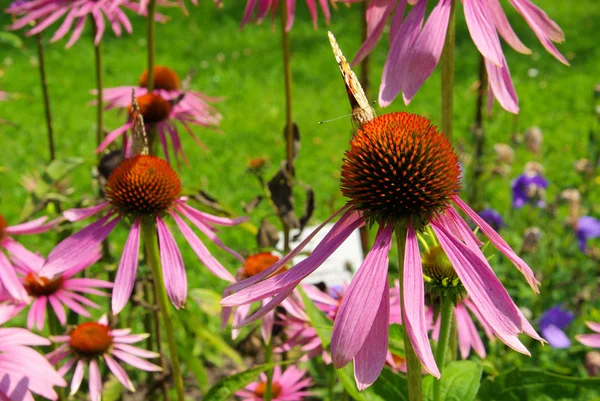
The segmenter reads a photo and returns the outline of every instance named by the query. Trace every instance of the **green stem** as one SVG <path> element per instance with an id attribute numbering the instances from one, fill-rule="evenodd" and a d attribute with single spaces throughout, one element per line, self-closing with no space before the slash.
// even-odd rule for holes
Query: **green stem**
<path id="1" fill-rule="evenodd" d="M 416 354 L 408 336 L 407 329 L 403 330 L 404 338 L 405 354 L 407 365 L 408 397 L 409 401 L 421 401 L 423 397 L 422 394 L 422 386 L 421 363 Z M 404 285 L 403 280 L 405 251 L 406 247 L 407 227 L 399 227 L 395 229 L 397 244 L 399 272 L 401 314 L 404 307 L 403 303 L 404 297 Z"/>
<path id="2" fill-rule="evenodd" d="M 147 19 L 147 47 L 148 51 L 147 56 L 147 75 L 146 86 L 149 93 L 153 91 L 154 87 L 154 70 L 155 48 L 155 16 L 156 0 L 150 0 L 148 4 Z"/>
<path id="3" fill-rule="evenodd" d="M 55 160 L 55 149 L 52 119 L 50 105 L 50 99 L 45 68 L 45 59 L 41 33 L 36 34 L 38 55 L 39 67 L 44 104 L 48 138 L 48 142 L 50 161 Z"/>
<path id="4" fill-rule="evenodd" d="M 454 60 L 455 44 L 455 0 L 452 0 L 451 8 L 446 37 L 441 57 L 441 81 L 442 103 L 442 132 L 450 139 L 452 139 L 453 131 L 453 117 L 454 95 L 454 78 L 455 64 Z"/>
<path id="5" fill-rule="evenodd" d="M 449 343 L 450 335 L 452 324 L 454 303 L 451 298 L 447 296 L 442 296 L 440 316 L 441 322 L 437 348 L 435 355 L 435 360 L 438 367 L 439 371 L 442 376 L 439 380 L 435 380 L 433 384 L 433 401 L 441 401 L 441 392 L 445 357 Z"/>
<path id="6" fill-rule="evenodd" d="M 336 373 L 336 369 L 332 364 L 331 366 L 328 384 L 328 392 L 329 400 L 331 401 L 335 401 L 335 387 L 337 375 Z"/>
<path id="7" fill-rule="evenodd" d="M 291 62 L 291 50 L 290 46 L 289 33 L 286 29 L 287 21 L 287 1 L 280 1 L 281 7 L 280 11 L 281 17 L 281 33 L 284 77 L 285 91 L 286 118 L 285 133 L 287 170 L 289 177 L 293 177 L 293 161 L 294 157 L 293 152 L 293 129 L 292 106 L 292 85 Z M 287 252 L 290 250 L 290 227 L 282 221 L 284 234 L 284 251 Z"/>
<path id="8" fill-rule="evenodd" d="M 56 335 L 61 335 L 64 333 L 60 329 L 60 323 L 57 318 L 50 304 L 48 302 L 47 307 L 48 323 L 49 331 L 51 336 Z M 66 397 L 65 388 L 61 387 L 56 388 L 58 396 L 58 401 L 66 401 Z M 55 351 L 58 347 L 58 344 L 52 342 L 52 347 Z"/>
<path id="9" fill-rule="evenodd" d="M 170 305 L 164 288 L 164 284 L 159 255 L 156 222 L 142 219 L 141 228 L 141 232 L 146 250 L 147 262 L 151 269 L 154 282 L 156 299 L 159 305 L 163 320 L 164 328 L 171 358 L 172 374 L 179 401 L 185 400 L 183 380 L 180 368 L 177 345 L 170 313 Z"/>
<path id="10" fill-rule="evenodd" d="M 104 137 L 103 120 L 103 81 L 102 58 L 101 43 L 98 43 L 98 45 L 94 46 L 95 58 L 96 85 L 97 91 L 97 119 L 96 142 L 97 148 L 101 143 Z M 94 24 L 95 31 L 97 31 L 97 26 Z"/>
<path id="11" fill-rule="evenodd" d="M 273 372 L 273 368 L 269 368 L 265 373 L 267 378 L 265 391 L 263 401 L 271 401 L 272 399 Z M 264 364 L 268 364 L 272 363 L 273 359 L 273 354 L 272 345 L 271 341 L 265 343 L 265 351 Z"/>

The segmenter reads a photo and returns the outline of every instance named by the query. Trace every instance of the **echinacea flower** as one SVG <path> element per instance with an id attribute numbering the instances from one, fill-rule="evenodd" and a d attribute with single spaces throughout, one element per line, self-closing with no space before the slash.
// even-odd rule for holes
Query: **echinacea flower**
<path id="1" fill-rule="evenodd" d="M 390 48 L 383 71 L 379 95 L 379 102 L 382 107 L 388 106 L 401 91 L 406 104 L 410 103 L 420 87 L 435 69 L 440 59 L 446 36 L 452 3 L 460 3 L 454 0 L 439 0 L 425 21 L 425 13 L 427 6 L 427 0 L 371 0 L 367 8 L 366 16 L 368 36 L 352 62 L 354 66 L 371 52 L 379 40 L 390 16 L 393 15 L 389 32 Z M 514 49 L 522 54 L 531 54 L 531 50 L 521 42 L 512 28 L 498 0 L 462 0 L 466 22 L 471 37 L 477 48 L 484 58 L 489 80 L 491 95 L 497 99 L 502 107 L 511 113 L 518 113 L 519 109 L 517 96 L 502 48 L 499 35 Z M 510 0 L 511 4 L 525 20 L 546 50 L 564 64 L 569 66 L 568 62 L 552 44 L 564 42 L 564 34 L 558 25 L 548 17 L 545 12 L 529 0 Z M 407 2 L 414 6 L 404 17 Z"/>
<path id="2" fill-rule="evenodd" d="M 13 235 L 23 235 L 43 233 L 58 225 L 59 219 L 46 223 L 47 217 L 40 218 L 21 224 L 9 226 L 5 218 L 0 213 L 0 288 L 4 287 L 13 299 L 20 300 L 26 300 L 27 294 L 20 282 L 13 266 L 3 251 L 7 252 L 12 256 L 27 260 L 32 253 L 27 250 L 19 243 L 10 236 Z"/>
<path id="3" fill-rule="evenodd" d="M 524 205 L 528 203 L 541 208 L 545 206 L 544 193 L 549 184 L 548 180 L 542 176 L 538 174 L 525 173 L 512 180 L 511 187 L 513 200 L 512 201 L 512 207 L 516 209 L 523 207 Z"/>
<path id="4" fill-rule="evenodd" d="M 303 390 L 313 384 L 311 377 L 303 378 L 306 374 L 306 370 L 301 370 L 292 365 L 287 368 L 282 374 L 281 366 L 276 366 L 273 371 L 272 390 L 272 401 L 300 401 L 313 394 L 309 391 Z M 235 393 L 236 396 L 240 397 L 242 401 L 262 401 L 266 390 L 266 386 L 267 378 L 265 374 L 261 372 L 260 380 L 247 385 L 244 389 Z"/>
<path id="5" fill-rule="evenodd" d="M 576 233 L 577 239 L 578 237 L 579 247 L 582 252 L 585 252 L 587 247 L 587 240 L 600 237 L 600 220 L 594 218 L 590 216 L 583 216 L 578 219 Z"/>
<path id="6" fill-rule="evenodd" d="M 159 354 L 130 345 L 141 341 L 147 338 L 149 334 L 130 334 L 132 329 L 113 329 L 109 326 L 107 318 L 104 314 L 97 322 L 86 322 L 78 325 L 66 335 L 51 337 L 54 342 L 61 344 L 56 350 L 47 355 L 48 360 L 54 365 L 58 365 L 61 361 L 65 361 L 58 370 L 64 376 L 75 364 L 75 367 L 71 383 L 70 396 L 76 394 L 84 378 L 86 367 L 88 368 L 89 394 L 92 401 L 100 401 L 103 385 L 99 362 L 103 360 L 114 376 L 130 391 L 135 392 L 133 384 L 126 373 L 117 360 L 124 362 L 138 369 L 149 372 L 159 372 L 162 368 L 145 360 L 144 358 L 158 358 Z"/>
<path id="7" fill-rule="evenodd" d="M 574 314 L 568 310 L 562 309 L 560 305 L 554 307 L 549 309 L 541 316 L 539 324 L 542 336 L 546 339 L 551 347 L 556 348 L 567 348 L 570 346 L 571 342 L 568 337 L 564 332 L 563 329 L 571 323 L 574 318 Z"/>
<path id="8" fill-rule="evenodd" d="M 191 129 L 190 124 L 206 127 L 214 128 L 218 126 L 222 118 L 221 114 L 208 103 L 220 100 L 207 96 L 201 92 L 181 89 L 180 77 L 170 68 L 165 66 L 155 66 L 154 71 L 154 88 L 151 95 L 147 90 L 147 70 L 140 77 L 138 86 L 126 86 L 111 88 L 104 88 L 103 93 L 103 100 L 106 104 L 106 109 L 120 108 L 129 110 L 131 105 L 131 94 L 134 89 L 146 125 L 153 123 L 157 125 L 157 132 L 166 160 L 170 159 L 167 143 L 169 138 L 172 143 L 174 156 L 186 160 L 177 128 L 176 121 L 180 123 L 190 135 L 200 146 L 205 146 Z M 100 152 L 120 136 L 126 138 L 124 134 L 132 127 L 131 115 L 127 122 L 128 123 L 110 132 L 95 152 Z"/>
<path id="9" fill-rule="evenodd" d="M 600 322 L 589 322 L 589 320 L 586 324 L 591 330 L 595 332 L 594 334 L 585 334 L 577 335 L 576 338 L 579 342 L 589 347 L 600 348 Z"/>
<path id="10" fill-rule="evenodd" d="M 366 224 L 378 223 L 379 227 L 373 246 L 350 284 L 342 300 L 333 328 L 331 347 L 333 363 L 339 369 L 354 359 L 354 372 L 359 389 L 363 389 L 374 382 L 383 368 L 387 354 L 389 317 L 388 255 L 394 230 L 406 230 L 403 284 L 402 321 L 411 343 L 426 370 L 436 377 L 440 376 L 430 347 L 424 304 L 424 282 L 417 233 L 430 225 L 447 257 L 474 305 L 495 335 L 512 348 L 524 354 L 530 354 L 516 335 L 523 333 L 543 342 L 512 300 L 480 249 L 481 243 L 452 205 L 466 214 L 499 250 L 511 260 L 537 293 L 539 284 L 530 268 L 487 223 L 458 196 L 460 188 L 458 158 L 448 140 L 426 118 L 408 113 L 388 113 L 364 124 L 353 137 L 344 158 L 341 175 L 341 191 L 349 199 L 347 204 L 313 232 L 302 243 L 269 269 L 240 283 L 232 284 L 229 290 L 238 291 L 222 300 L 224 306 L 242 305 L 269 297 L 274 299 L 245 322 L 251 322 L 262 316 L 288 296 L 301 281 L 316 269 L 358 228 Z M 339 214 L 341 218 L 308 257 L 283 273 L 272 275 L 290 261 L 325 224 Z"/>
<path id="11" fill-rule="evenodd" d="M 46 358 L 30 347 L 35 346 L 46 346 L 52 344 L 49 340 L 34 334 L 23 328 L 0 328 L 0 399 L 13 401 L 34 400 L 30 392 L 55 401 L 59 397 L 52 387 L 65 387 L 66 383 L 62 376 L 56 372 Z"/>
<path id="12" fill-rule="evenodd" d="M 124 11 L 119 7 L 132 9 L 135 3 L 131 1 L 122 2 L 122 0 L 30 0 L 13 2 L 5 11 L 18 19 L 8 29 L 15 30 L 23 28 L 36 21 L 35 26 L 26 32 L 27 36 L 35 35 L 47 29 L 53 24 L 64 16 L 64 20 L 50 39 L 51 43 L 64 38 L 72 29 L 72 34 L 65 47 L 70 48 L 82 35 L 87 19 L 91 19 L 96 28 L 93 44 L 98 45 L 101 40 L 108 22 L 116 36 L 120 36 L 123 30 L 132 33 L 132 25 Z M 141 14 L 145 14 L 145 10 L 141 10 Z"/>
<path id="13" fill-rule="evenodd" d="M 279 4 L 277 1 L 267 0 L 247 0 L 240 29 L 243 28 L 248 22 L 253 21 L 257 22 L 258 24 L 262 23 L 269 14 L 270 13 L 273 17 L 277 11 Z M 285 0 L 287 6 L 286 31 L 289 31 L 292 27 L 294 22 L 295 12 L 296 0 Z M 317 29 L 318 12 L 315 0 L 306 0 L 306 3 L 313 22 L 314 29 Z M 325 18 L 326 24 L 329 24 L 331 16 L 328 2 L 331 0 L 318 0 L 320 7 Z"/>
<path id="14" fill-rule="evenodd" d="M 33 254 L 29 255 L 26 260 L 15 260 L 15 266 L 18 273 L 22 274 L 21 280 L 29 299 L 17 305 L 15 313 L 30 305 L 27 321 L 27 325 L 30 330 L 35 326 L 40 330 L 44 328 L 47 306 L 52 308 L 61 325 L 65 325 L 67 321 L 67 315 L 65 308 L 85 317 L 92 317 L 84 306 L 100 309 L 99 305 L 85 297 L 83 294 L 92 294 L 102 296 L 110 296 L 99 288 L 112 288 L 112 283 L 102 280 L 90 278 L 74 278 L 76 274 L 100 260 L 102 255 L 99 249 L 89 253 L 86 258 L 73 267 L 61 273 L 54 275 L 45 275 L 40 273 L 45 259 Z"/>
<path id="15" fill-rule="evenodd" d="M 198 210 L 186 204 L 187 199 L 181 196 L 181 183 L 177 174 L 166 161 L 154 156 L 138 155 L 122 161 L 111 174 L 106 185 L 106 195 L 108 200 L 96 206 L 82 209 L 72 209 L 64 212 L 64 216 L 71 221 L 78 221 L 106 211 L 103 217 L 59 243 L 49 255 L 39 274 L 55 275 L 74 267 L 82 261 L 105 240 L 119 222 L 126 222 L 130 230 L 121 258 L 115 280 L 112 296 L 112 309 L 115 314 L 122 310 L 128 301 L 133 289 L 138 264 L 141 224 L 153 225 L 158 234 L 160 256 L 167 294 L 175 307 L 180 308 L 184 305 L 187 295 L 187 278 L 184 264 L 177 244 L 166 223 L 167 218 L 172 218 L 198 257 L 212 273 L 218 277 L 231 282 L 235 281 L 231 274 L 212 256 L 206 247 L 181 216 L 185 217 L 219 247 L 229 252 L 240 260 L 245 260 L 238 254 L 229 248 L 216 236 L 213 225 L 230 226 L 238 224 L 247 219 L 243 218 L 231 219 L 212 215 Z"/>
<path id="16" fill-rule="evenodd" d="M 499 212 L 491 208 L 487 208 L 479 212 L 480 217 L 490 225 L 493 229 L 497 231 L 505 225 L 502 217 Z"/>

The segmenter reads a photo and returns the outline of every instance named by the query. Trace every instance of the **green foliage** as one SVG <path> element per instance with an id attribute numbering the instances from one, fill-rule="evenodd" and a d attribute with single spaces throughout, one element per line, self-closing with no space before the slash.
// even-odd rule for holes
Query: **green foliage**
<path id="1" fill-rule="evenodd" d="M 311 325 L 317 333 L 325 349 L 329 347 L 331 340 L 333 327 L 333 323 L 322 311 L 318 309 L 314 303 L 300 287 L 299 291 L 301 295 L 305 310 L 310 319 Z"/>
<path id="2" fill-rule="evenodd" d="M 448 363 L 443 369 L 442 394 L 442 399 L 446 401 L 474 401 L 479 389 L 483 369 L 481 365 L 473 361 L 457 361 Z M 436 379 L 432 376 L 428 376 L 423 379 L 423 395 L 425 400 L 433 400 L 433 383 Z"/>

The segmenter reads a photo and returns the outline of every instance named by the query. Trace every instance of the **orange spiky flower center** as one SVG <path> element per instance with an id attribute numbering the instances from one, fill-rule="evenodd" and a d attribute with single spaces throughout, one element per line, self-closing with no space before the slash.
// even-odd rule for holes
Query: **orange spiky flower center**
<path id="1" fill-rule="evenodd" d="M 163 98 L 159 95 L 151 93 L 148 93 L 143 95 L 136 97 L 136 101 L 137 101 L 145 123 L 158 123 L 167 119 L 171 111 L 172 107 L 171 103 Z M 129 106 L 128 112 L 131 117 L 133 107 Z"/>
<path id="2" fill-rule="evenodd" d="M 106 194 L 111 204 L 125 214 L 146 215 L 155 215 L 165 212 L 181 194 L 181 183 L 177 174 L 166 161 L 155 156 L 139 155 L 124 160 L 120 165 L 116 167 L 110 176 L 106 188 Z"/>
<path id="3" fill-rule="evenodd" d="M 38 276 L 36 273 L 30 272 L 25 276 L 24 283 L 24 287 L 29 296 L 36 297 L 48 296 L 57 292 L 62 286 L 64 280 L 62 276 L 57 276 L 56 278 L 52 279 L 45 277 Z"/>
<path id="4" fill-rule="evenodd" d="M 154 89 L 159 89 L 171 91 L 178 90 L 180 89 L 180 78 L 173 70 L 168 67 L 164 66 L 154 66 Z M 145 70 L 140 77 L 139 82 L 139 87 L 147 87 L 148 70 Z"/>
<path id="5" fill-rule="evenodd" d="M 8 224 L 6 220 L 3 215 L 0 214 L 0 240 L 1 240 L 5 237 L 6 233 L 6 229 L 8 226 Z"/>
<path id="6" fill-rule="evenodd" d="M 356 133 L 350 143 L 350 149 L 346 151 L 341 174 L 341 189 L 343 194 L 350 199 L 350 203 L 363 212 L 364 217 L 371 221 L 399 223 L 411 219 L 416 228 L 421 228 L 430 217 L 445 208 L 451 196 L 460 190 L 460 171 L 458 158 L 446 137 L 427 119 L 418 115 L 402 112 L 382 115 L 366 123 Z"/>
<path id="7" fill-rule="evenodd" d="M 255 391 L 255 395 L 263 399 L 266 391 L 266 383 L 264 382 L 260 382 L 256 388 Z M 271 387 L 272 393 L 272 399 L 277 398 L 280 394 L 282 389 L 280 384 L 276 382 L 273 382 Z"/>
<path id="8" fill-rule="evenodd" d="M 70 347 L 77 353 L 83 356 L 91 358 L 100 356 L 109 350 L 113 343 L 113 338 L 110 332 L 109 326 L 95 322 L 87 322 L 79 325 L 70 333 Z"/>
<path id="9" fill-rule="evenodd" d="M 245 277 L 251 277 L 265 270 L 270 267 L 274 264 L 279 261 L 279 257 L 268 252 L 261 253 L 255 254 L 246 258 L 244 269 Z M 285 266 L 278 271 L 274 274 L 280 274 L 286 270 Z"/>

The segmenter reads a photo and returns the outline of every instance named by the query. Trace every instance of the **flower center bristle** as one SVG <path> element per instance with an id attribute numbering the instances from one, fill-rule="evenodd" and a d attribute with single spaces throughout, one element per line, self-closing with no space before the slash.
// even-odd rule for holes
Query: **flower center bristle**
<path id="1" fill-rule="evenodd" d="M 70 334 L 70 347 L 79 354 L 88 357 L 97 357 L 107 352 L 113 343 L 113 338 L 110 332 L 110 328 L 106 325 L 95 322 L 88 322 L 78 325 Z"/>
<path id="2" fill-rule="evenodd" d="M 279 261 L 279 257 L 268 252 L 264 252 L 249 256 L 245 261 L 244 272 L 245 278 L 251 277 L 265 270 L 270 267 L 274 264 Z M 286 270 L 285 266 L 278 271 L 274 274 L 280 274 Z"/>
<path id="3" fill-rule="evenodd" d="M 0 240 L 1 240 L 5 237 L 6 233 L 5 231 L 8 226 L 8 224 L 6 220 L 3 215 L 0 214 Z"/>
<path id="4" fill-rule="evenodd" d="M 460 281 L 452 265 L 441 246 L 438 245 L 431 248 L 422 254 L 422 261 L 423 273 L 430 284 L 431 283 L 443 287 L 454 287 L 458 285 Z"/>
<path id="5" fill-rule="evenodd" d="M 176 73 L 168 67 L 164 66 L 154 66 L 154 89 L 159 89 L 171 91 L 180 90 L 180 79 Z M 147 87 L 147 80 L 148 72 L 147 70 L 142 73 L 140 77 L 139 82 L 139 87 Z"/>
<path id="6" fill-rule="evenodd" d="M 452 195 L 460 190 L 460 172 L 458 158 L 446 137 L 426 118 L 406 112 L 384 114 L 363 125 L 361 130 L 357 131 L 350 143 L 351 147 L 345 154 L 342 167 L 341 188 L 344 195 L 371 221 L 399 222 L 411 218 L 414 224 L 430 217 L 444 208 Z"/>
<path id="7" fill-rule="evenodd" d="M 148 93 L 136 98 L 145 123 L 158 123 L 167 119 L 168 118 L 172 108 L 171 103 L 160 96 L 160 95 Z M 131 117 L 131 106 L 128 107 L 128 112 Z"/>
<path id="8" fill-rule="evenodd" d="M 257 397 L 263 398 L 265 394 L 266 390 L 266 383 L 264 382 L 260 382 L 256 388 L 255 393 Z M 281 391 L 281 386 L 278 382 L 273 382 L 271 387 L 272 391 L 272 399 L 276 398 L 280 395 Z"/>
<path id="9" fill-rule="evenodd" d="M 155 215 L 166 211 L 180 195 L 181 189 L 181 183 L 177 174 L 166 161 L 155 156 L 139 155 L 124 160 L 110 175 L 106 188 L 106 194 L 111 204 L 126 214 L 134 214 Z"/>
<path id="10" fill-rule="evenodd" d="M 41 277 L 34 273 L 30 272 L 25 276 L 24 283 L 24 287 L 29 296 L 36 297 L 48 296 L 57 292 L 62 286 L 64 280 L 62 276 L 59 276 L 53 279 L 50 279 L 45 277 Z"/>

